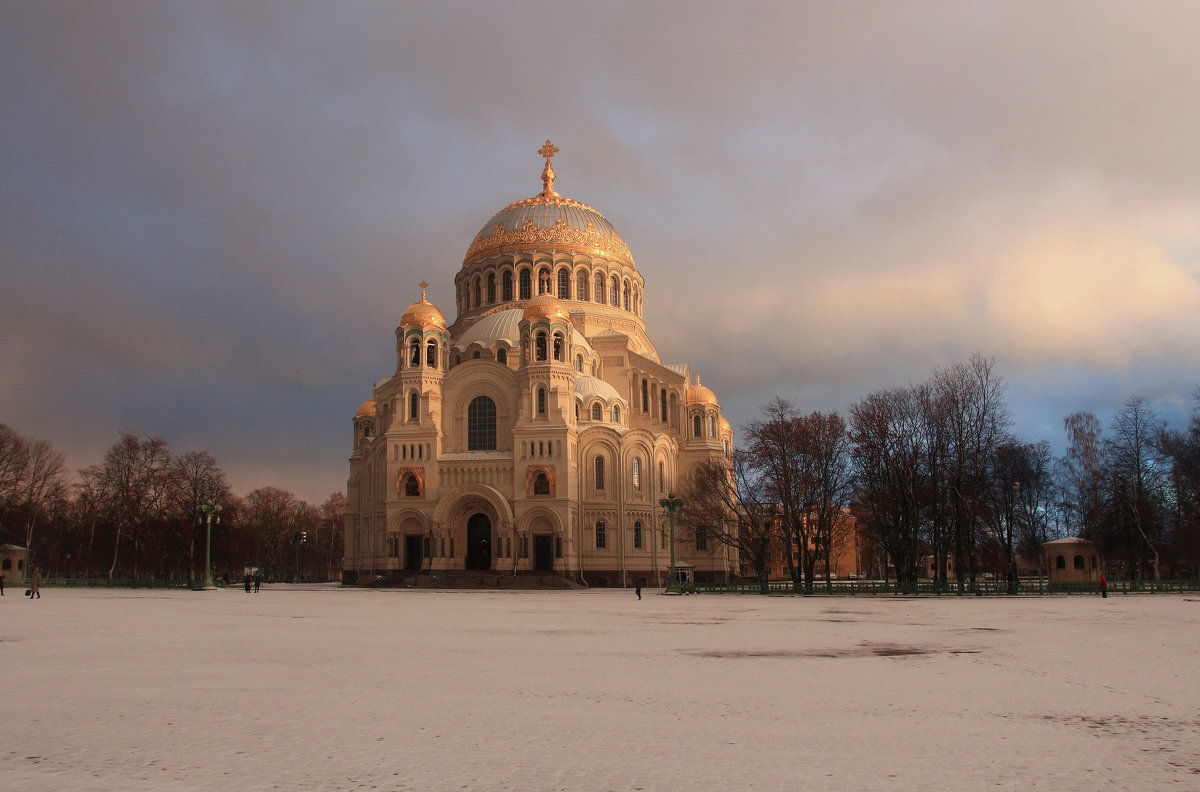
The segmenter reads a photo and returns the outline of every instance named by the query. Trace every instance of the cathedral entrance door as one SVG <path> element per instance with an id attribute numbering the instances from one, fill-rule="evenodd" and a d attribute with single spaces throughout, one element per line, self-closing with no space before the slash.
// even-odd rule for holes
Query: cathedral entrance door
<path id="1" fill-rule="evenodd" d="M 469 518 L 467 524 L 467 544 L 466 569 L 487 570 L 491 568 L 491 523 L 489 518 L 481 513 L 476 513 Z"/>
<path id="2" fill-rule="evenodd" d="M 552 537 L 548 535 L 534 535 L 534 569 L 538 571 L 552 571 L 553 567 L 552 546 Z"/>
<path id="3" fill-rule="evenodd" d="M 405 570 L 420 570 L 422 565 L 422 536 L 418 535 L 405 535 L 405 559 L 404 566 Z"/>

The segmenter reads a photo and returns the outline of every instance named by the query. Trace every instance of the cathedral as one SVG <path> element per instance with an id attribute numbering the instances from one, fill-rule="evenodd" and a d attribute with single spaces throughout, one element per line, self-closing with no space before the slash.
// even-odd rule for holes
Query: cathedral
<path id="1" fill-rule="evenodd" d="M 395 332 L 396 371 L 380 380 L 354 416 L 347 496 L 343 583 L 357 584 L 422 575 L 512 574 L 560 577 L 566 583 L 594 586 L 666 585 L 672 544 L 669 520 L 658 501 L 683 488 L 691 468 L 703 460 L 731 455 L 734 435 L 713 392 L 683 363 L 662 363 L 643 320 L 644 280 L 625 241 L 599 211 L 557 193 L 551 158 L 558 150 L 548 140 L 538 153 L 545 159 L 541 194 L 509 204 L 488 220 L 471 242 L 455 279 L 456 318 L 452 324 L 424 295 L 404 311 Z M 724 582 L 737 568 L 736 552 L 675 514 L 673 546 L 677 573 L 682 580 Z"/>

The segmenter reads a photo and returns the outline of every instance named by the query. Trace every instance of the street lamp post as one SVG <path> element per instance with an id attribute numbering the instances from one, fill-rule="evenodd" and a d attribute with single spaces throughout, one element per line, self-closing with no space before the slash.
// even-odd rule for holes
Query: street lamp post
<path id="1" fill-rule="evenodd" d="M 673 518 L 675 513 L 684 503 L 683 499 L 676 497 L 672 490 L 665 499 L 659 499 L 659 505 L 664 508 L 669 520 L 670 561 L 668 585 L 666 589 L 667 593 L 678 593 L 679 590 L 675 562 L 675 539 Z"/>
<path id="2" fill-rule="evenodd" d="M 205 515 L 206 523 L 206 554 L 205 571 L 200 590 L 212 590 L 216 588 L 213 581 L 211 566 L 211 531 L 214 515 L 218 524 L 220 520 L 219 514 L 223 507 L 210 503 L 199 506 L 199 511 Z"/>

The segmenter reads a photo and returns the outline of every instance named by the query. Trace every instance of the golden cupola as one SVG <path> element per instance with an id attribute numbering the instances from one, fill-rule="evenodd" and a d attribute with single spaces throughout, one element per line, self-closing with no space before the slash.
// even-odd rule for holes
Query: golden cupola
<path id="1" fill-rule="evenodd" d="M 443 315 L 434 305 L 426 300 L 426 289 L 429 284 L 423 280 L 420 284 L 421 290 L 421 299 L 407 308 L 401 317 L 401 325 L 410 325 L 433 326 L 444 330 L 447 326 Z"/>
<path id="2" fill-rule="evenodd" d="M 550 319 L 558 318 L 564 320 L 568 320 L 568 312 L 565 305 L 549 292 L 546 291 L 529 300 L 526 304 L 523 313 L 523 320 L 532 320 L 541 318 Z"/>
<path id="3" fill-rule="evenodd" d="M 699 373 L 696 374 L 696 383 L 688 388 L 686 392 L 686 404 L 704 404 L 719 405 L 718 401 L 714 393 L 709 389 L 700 383 Z"/>
<path id="4" fill-rule="evenodd" d="M 559 151 L 548 139 L 538 153 L 547 160 L 542 174 L 543 191 L 536 196 L 509 204 L 492 217 L 477 234 L 464 259 L 463 268 L 469 268 L 472 263 L 492 256 L 547 249 L 595 255 L 634 268 L 634 261 L 627 244 L 608 220 L 590 206 L 560 195 L 554 188 L 555 174 L 549 159 Z"/>

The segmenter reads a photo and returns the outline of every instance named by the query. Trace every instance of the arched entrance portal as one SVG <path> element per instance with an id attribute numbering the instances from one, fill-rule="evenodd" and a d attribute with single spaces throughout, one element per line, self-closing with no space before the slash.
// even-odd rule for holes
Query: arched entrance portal
<path id="1" fill-rule="evenodd" d="M 492 551 L 491 546 L 491 521 L 485 514 L 476 513 L 467 520 L 467 540 L 466 569 L 473 570 L 487 570 L 491 568 Z"/>

